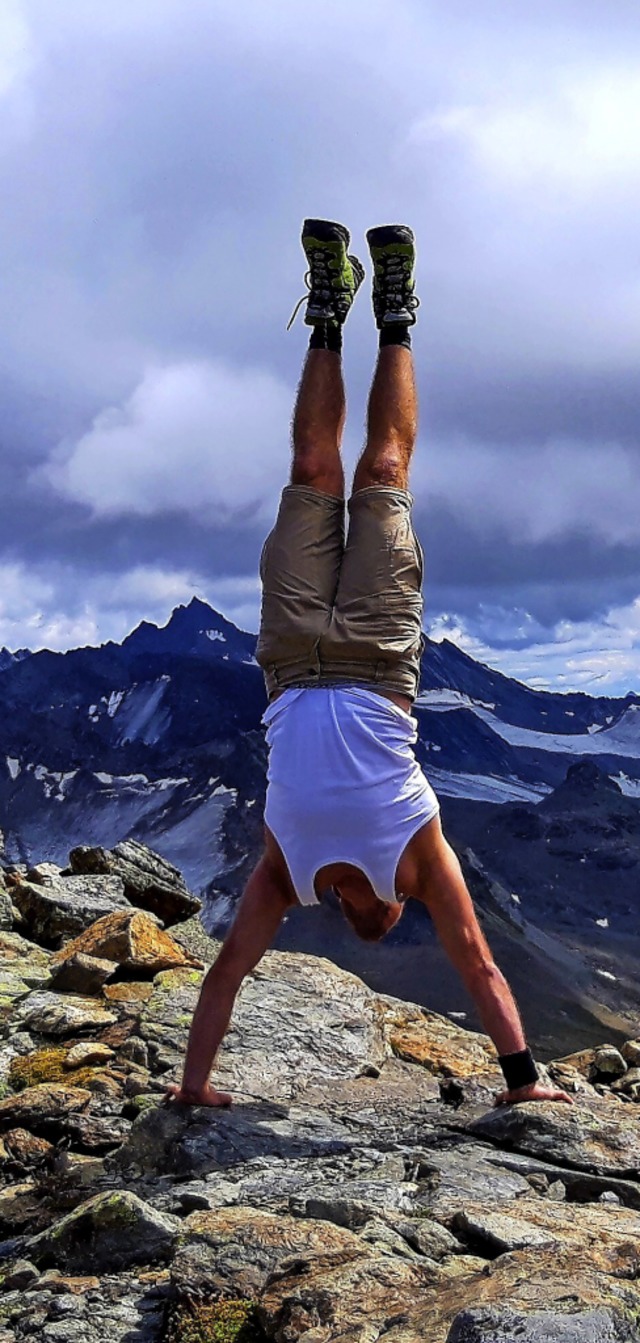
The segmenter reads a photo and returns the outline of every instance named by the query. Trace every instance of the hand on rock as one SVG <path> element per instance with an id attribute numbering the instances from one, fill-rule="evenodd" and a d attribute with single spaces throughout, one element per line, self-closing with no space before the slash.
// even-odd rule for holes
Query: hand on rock
<path id="1" fill-rule="evenodd" d="M 200 1089 L 191 1089 L 182 1085 L 171 1083 L 167 1086 L 164 1099 L 166 1103 L 176 1103 L 192 1105 L 204 1105 L 212 1107 L 225 1107 L 232 1104 L 232 1097 L 230 1093 L 218 1091 L 209 1083 L 205 1083 Z"/>
<path id="2" fill-rule="evenodd" d="M 494 1106 L 535 1101 L 553 1101 L 574 1104 L 574 1099 L 565 1091 L 548 1086 L 541 1082 L 537 1081 L 512 1091 L 505 1090 L 495 1097 Z"/>

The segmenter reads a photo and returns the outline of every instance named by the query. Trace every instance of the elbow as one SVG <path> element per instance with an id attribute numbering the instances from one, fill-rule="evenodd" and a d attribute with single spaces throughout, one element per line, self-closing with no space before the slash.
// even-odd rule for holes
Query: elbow
<path id="1" fill-rule="evenodd" d="M 465 978 L 468 986 L 472 993 L 476 990 L 494 987 L 503 986 L 505 981 L 502 973 L 489 952 L 482 952 L 470 958 L 467 966 Z"/>

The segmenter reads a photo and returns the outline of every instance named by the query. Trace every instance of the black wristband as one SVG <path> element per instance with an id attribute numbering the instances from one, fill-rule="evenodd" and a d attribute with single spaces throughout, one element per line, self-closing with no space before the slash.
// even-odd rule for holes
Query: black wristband
<path id="1" fill-rule="evenodd" d="M 521 1051 L 505 1055 L 499 1056 L 498 1061 L 503 1072 L 508 1091 L 514 1091 L 538 1080 L 539 1074 L 529 1047 Z"/>

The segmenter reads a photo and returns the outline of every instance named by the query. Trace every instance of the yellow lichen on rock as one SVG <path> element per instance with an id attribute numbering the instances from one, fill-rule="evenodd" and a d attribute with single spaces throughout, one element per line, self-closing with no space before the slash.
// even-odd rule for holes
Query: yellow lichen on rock
<path id="1" fill-rule="evenodd" d="M 496 1051 L 487 1036 L 468 1031 L 425 1009 L 419 1010 L 407 1003 L 406 1012 L 399 1002 L 385 1014 L 384 1028 L 392 1053 L 405 1061 L 419 1064 L 431 1072 L 463 1079 L 489 1073 L 496 1073 L 498 1069 Z"/>
<path id="2" fill-rule="evenodd" d="M 70 1076 L 66 1062 L 70 1049 L 63 1046 L 41 1048 L 26 1055 L 16 1056 L 11 1062 L 8 1075 L 9 1084 L 15 1092 L 47 1082 L 70 1082 Z M 73 1086 L 81 1086 L 94 1077 L 97 1068 L 85 1066 L 73 1069 Z"/>
<path id="3" fill-rule="evenodd" d="M 179 966 L 202 966 L 201 962 L 182 947 L 146 913 L 133 909 L 115 911 L 102 917 L 62 948 L 53 958 L 52 965 L 56 967 L 76 953 L 83 953 L 103 959 L 111 960 L 129 969 L 135 969 L 154 974 L 161 970 Z"/>
<path id="4" fill-rule="evenodd" d="M 204 1302 L 187 1299 L 176 1303 L 171 1307 L 165 1339 L 167 1343 L 259 1343 L 265 1336 L 258 1322 L 255 1304 L 248 1300 L 233 1298 Z"/>

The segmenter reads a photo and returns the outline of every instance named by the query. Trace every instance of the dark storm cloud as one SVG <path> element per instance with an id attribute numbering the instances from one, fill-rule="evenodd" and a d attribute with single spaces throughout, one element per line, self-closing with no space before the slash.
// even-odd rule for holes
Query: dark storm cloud
<path id="1" fill-rule="evenodd" d="M 636 224 L 640 187 L 638 163 L 640 38 L 635 5 L 541 0 L 535 4 L 399 3 L 245 4 L 162 1 L 100 7 L 13 3 L 0 20 L 0 177 L 4 299 L 0 317 L 0 362 L 6 371 L 0 458 L 0 563 L 9 597 L 0 600 L 0 642 L 28 642 L 29 582 L 45 614 L 36 629 L 61 644 L 96 629 L 118 636 L 141 615 L 164 617 L 167 601 L 199 584 L 210 597 L 226 593 L 230 613 L 256 614 L 255 563 L 287 460 L 288 414 L 306 335 L 283 330 L 301 284 L 298 221 L 314 212 L 347 219 L 359 248 L 367 225 L 402 215 L 418 228 L 421 314 L 415 345 L 423 412 L 415 497 L 431 568 L 428 602 L 454 614 L 471 640 L 483 628 L 498 649 L 522 643 L 520 611 L 529 611 L 536 637 L 565 621 L 599 623 L 609 609 L 631 606 L 640 589 L 640 548 L 630 502 L 640 486 Z M 361 299 L 347 330 L 346 361 L 350 389 L 349 460 L 359 447 L 375 339 L 367 303 Z M 118 578 L 120 605 L 108 605 L 108 575 Z"/>

